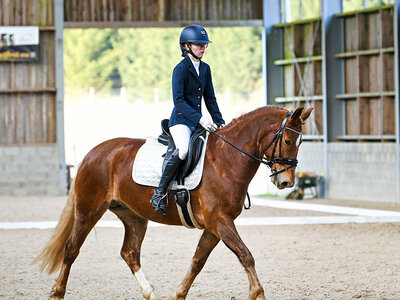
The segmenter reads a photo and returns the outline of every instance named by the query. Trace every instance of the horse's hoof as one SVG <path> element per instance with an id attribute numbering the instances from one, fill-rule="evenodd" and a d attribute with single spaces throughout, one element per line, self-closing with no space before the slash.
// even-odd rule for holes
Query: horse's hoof
<path id="1" fill-rule="evenodd" d="M 59 300 L 64 299 L 65 291 L 63 291 L 57 290 L 57 287 L 58 286 L 54 285 L 51 293 L 49 297 L 49 299 L 54 299 Z"/>
<path id="2" fill-rule="evenodd" d="M 184 300 L 187 298 L 180 295 L 176 295 L 171 299 L 176 300 Z"/>
<path id="3" fill-rule="evenodd" d="M 154 289 L 153 285 L 150 285 L 151 289 L 150 291 L 144 292 L 142 288 L 142 293 L 145 299 L 148 300 L 158 300 L 160 299 Z"/>
<path id="4" fill-rule="evenodd" d="M 159 300 L 160 299 L 155 292 L 151 292 L 151 293 L 148 298 L 145 299 L 152 300 Z"/>

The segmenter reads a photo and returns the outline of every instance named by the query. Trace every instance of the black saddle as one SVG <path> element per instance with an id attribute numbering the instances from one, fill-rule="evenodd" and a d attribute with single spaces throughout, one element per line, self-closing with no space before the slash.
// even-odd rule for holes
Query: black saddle
<path id="1" fill-rule="evenodd" d="M 175 180 L 181 181 L 190 174 L 196 166 L 201 156 L 202 149 L 205 141 L 206 132 L 204 128 L 197 128 L 192 134 L 190 139 L 188 153 L 186 158 L 179 170 Z M 167 151 L 164 155 L 163 172 L 166 163 L 169 159 L 171 155 L 176 147 L 175 145 L 168 127 L 169 119 L 165 119 L 161 121 L 162 133 L 158 138 L 158 141 L 162 144 L 168 146 Z"/>

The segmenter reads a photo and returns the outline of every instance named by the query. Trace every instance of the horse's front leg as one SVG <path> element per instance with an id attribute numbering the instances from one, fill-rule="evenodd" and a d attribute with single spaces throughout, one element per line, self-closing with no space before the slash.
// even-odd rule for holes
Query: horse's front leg
<path id="1" fill-rule="evenodd" d="M 209 255 L 218 243 L 220 239 L 218 238 L 210 232 L 205 229 L 200 239 L 189 271 L 186 275 L 184 279 L 178 288 L 175 295 L 174 300 L 181 300 L 185 299 L 192 284 L 196 277 L 199 273 L 203 267 Z"/>
<path id="2" fill-rule="evenodd" d="M 255 268 L 255 261 L 251 253 L 244 243 L 241 239 L 231 218 L 227 217 L 218 222 L 215 229 L 216 233 L 229 249 L 234 252 L 245 269 L 249 279 L 250 286 L 249 291 L 250 293 L 249 298 L 252 300 L 261 300 L 265 299 L 264 291 L 259 281 Z"/>

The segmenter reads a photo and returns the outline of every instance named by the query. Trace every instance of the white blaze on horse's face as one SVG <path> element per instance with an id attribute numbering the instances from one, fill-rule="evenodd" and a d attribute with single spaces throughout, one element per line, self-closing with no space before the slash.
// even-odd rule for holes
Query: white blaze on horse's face
<path id="1" fill-rule="evenodd" d="M 290 171 L 285 171 L 287 172 L 283 172 L 271 177 L 271 181 L 274 185 L 280 189 L 289 188 L 293 187 L 295 182 L 294 177 Z"/>
<path id="2" fill-rule="evenodd" d="M 302 140 L 302 135 L 299 134 L 297 139 L 296 142 L 296 147 L 299 148 L 301 140 Z"/>
<path id="3" fill-rule="evenodd" d="M 284 145 L 281 149 L 283 157 L 293 159 L 297 157 L 298 150 L 302 140 L 302 135 L 300 131 L 294 131 L 297 136 L 296 138 L 293 136 L 294 132 L 290 133 L 291 137 L 285 135 L 283 139 L 285 142 L 281 144 Z M 271 177 L 272 183 L 280 189 L 290 188 L 294 186 L 295 182 L 295 171 L 294 173 L 295 168 L 290 168 L 285 171 L 283 171 Z M 273 170 L 275 167 L 277 171 L 282 170 L 289 166 L 289 164 L 285 164 L 277 166 L 273 166 Z M 290 128 L 286 128 L 286 130 L 291 130 Z"/>

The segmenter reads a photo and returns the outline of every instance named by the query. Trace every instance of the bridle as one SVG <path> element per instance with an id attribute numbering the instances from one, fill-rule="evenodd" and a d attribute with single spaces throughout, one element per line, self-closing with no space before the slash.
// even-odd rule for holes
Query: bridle
<path id="1" fill-rule="evenodd" d="M 281 149 L 282 143 L 283 133 L 284 129 L 289 130 L 298 134 L 301 139 L 302 133 L 295 130 L 291 128 L 286 126 L 287 119 L 294 113 L 289 112 L 285 117 L 279 129 L 275 134 L 272 140 L 266 149 L 262 158 L 259 158 L 241 149 L 230 142 L 215 132 L 212 133 L 239 151 L 244 154 L 260 163 L 267 165 L 273 172 L 269 177 L 275 176 L 292 168 L 297 166 L 298 162 L 298 159 L 286 158 L 282 157 Z M 290 166 L 280 170 L 275 170 L 277 169 L 273 167 L 276 163 Z M 273 146 L 272 151 L 271 158 L 269 161 L 265 153 L 266 153 L 271 146 Z M 279 155 L 275 158 L 275 153 L 279 143 Z"/>

